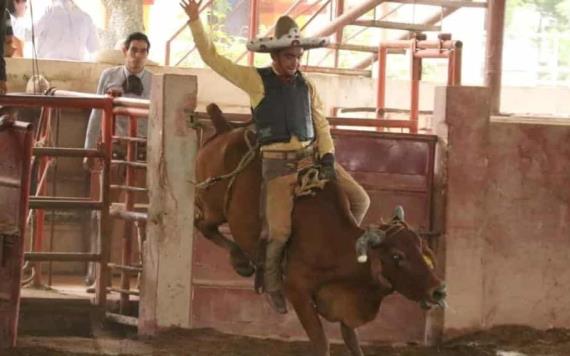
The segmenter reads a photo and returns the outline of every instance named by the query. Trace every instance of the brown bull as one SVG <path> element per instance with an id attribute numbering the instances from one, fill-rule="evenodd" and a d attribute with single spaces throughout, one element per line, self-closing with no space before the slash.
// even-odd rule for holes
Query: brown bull
<path id="1" fill-rule="evenodd" d="M 433 272 L 433 255 L 427 245 L 403 220 L 403 210 L 399 209 L 390 223 L 364 230 L 357 226 L 350 215 L 347 199 L 335 183 L 329 184 L 314 196 L 302 197 L 297 200 L 293 214 L 293 230 L 288 248 L 285 286 L 286 294 L 312 343 L 317 356 L 329 356 L 329 345 L 321 323 L 320 315 L 331 322 L 339 322 L 344 341 L 353 356 L 363 355 L 355 329 L 375 318 L 383 298 L 395 291 L 414 301 L 422 302 L 422 306 L 443 305 L 446 296 L 444 284 Z M 197 192 L 197 210 L 196 227 L 208 238 L 230 251 L 232 265 L 240 275 L 247 276 L 253 274 L 255 266 L 253 262 L 261 229 L 259 210 L 261 177 L 259 156 L 257 154 L 250 164 L 236 176 L 231 189 L 226 192 L 230 179 L 222 179 Z M 225 174 L 237 167 L 241 159 L 249 150 L 245 128 L 232 128 L 215 105 L 209 105 L 208 111 L 216 128 L 216 134 L 203 145 L 198 154 L 196 175 L 199 181 Z M 218 232 L 218 226 L 227 220 L 235 242 L 228 240 Z"/>

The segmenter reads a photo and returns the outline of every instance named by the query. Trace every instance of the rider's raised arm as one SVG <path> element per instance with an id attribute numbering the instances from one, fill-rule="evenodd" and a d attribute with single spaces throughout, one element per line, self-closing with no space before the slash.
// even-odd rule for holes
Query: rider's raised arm
<path id="1" fill-rule="evenodd" d="M 259 95 L 260 88 L 263 88 L 263 83 L 255 67 L 239 65 L 218 53 L 214 44 L 206 33 L 199 18 L 189 22 L 189 24 L 197 48 L 203 61 L 217 73 L 247 93 L 251 97 L 255 97 Z"/>

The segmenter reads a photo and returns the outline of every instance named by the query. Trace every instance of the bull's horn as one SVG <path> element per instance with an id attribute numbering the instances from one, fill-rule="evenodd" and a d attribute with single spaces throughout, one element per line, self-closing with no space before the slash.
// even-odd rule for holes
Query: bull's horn
<path id="1" fill-rule="evenodd" d="M 405 214 L 404 210 L 402 206 L 399 205 L 395 207 L 394 212 L 394 217 L 397 217 L 400 221 L 404 221 Z"/>
<path id="2" fill-rule="evenodd" d="M 385 237 L 385 232 L 375 226 L 370 226 L 364 233 L 356 242 L 355 247 L 356 249 L 357 259 L 359 263 L 365 263 L 367 260 L 367 252 L 369 246 L 378 246 L 382 242 Z"/>

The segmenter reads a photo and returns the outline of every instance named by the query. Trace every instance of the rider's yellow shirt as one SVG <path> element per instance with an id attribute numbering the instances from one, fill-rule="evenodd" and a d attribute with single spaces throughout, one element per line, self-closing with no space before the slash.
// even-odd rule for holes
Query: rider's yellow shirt
<path id="1" fill-rule="evenodd" d="M 230 60 L 218 54 L 214 44 L 206 33 L 200 20 L 190 21 L 190 26 L 196 46 L 203 61 L 211 68 L 220 75 L 247 93 L 250 99 L 251 107 L 254 108 L 260 103 L 264 96 L 264 87 L 262 79 L 255 67 L 239 65 Z M 314 123 L 317 144 L 319 155 L 321 156 L 329 152 L 334 152 L 334 147 L 330 131 L 330 127 L 324 112 L 324 106 L 319 96 L 316 91 L 314 83 L 302 73 L 301 73 L 306 81 L 311 98 L 311 112 Z M 275 143 L 266 145 L 261 149 L 274 150 L 297 150 L 306 146 L 311 143 L 307 141 L 301 141 L 294 135 L 289 142 L 283 143 Z"/>

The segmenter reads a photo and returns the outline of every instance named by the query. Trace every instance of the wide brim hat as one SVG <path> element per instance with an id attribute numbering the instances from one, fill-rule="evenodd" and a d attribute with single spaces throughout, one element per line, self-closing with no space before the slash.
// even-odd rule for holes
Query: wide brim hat
<path id="1" fill-rule="evenodd" d="M 275 35 L 270 37 L 263 37 L 252 40 L 247 43 L 247 49 L 254 52 L 266 53 L 281 49 L 292 47 L 297 47 L 305 49 L 310 49 L 324 47 L 330 42 L 327 37 L 303 37 L 300 32 L 299 27 L 295 21 L 290 16 L 283 16 L 278 19 L 275 28 Z"/>

